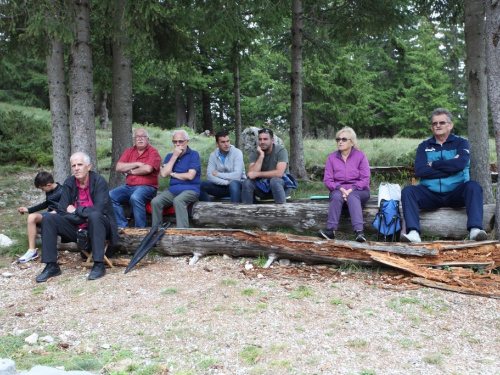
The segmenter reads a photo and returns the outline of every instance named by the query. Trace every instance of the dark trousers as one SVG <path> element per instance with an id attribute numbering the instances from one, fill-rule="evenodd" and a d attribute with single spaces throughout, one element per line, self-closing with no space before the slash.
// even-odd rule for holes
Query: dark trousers
<path id="1" fill-rule="evenodd" d="M 416 230 L 420 233 L 421 232 L 419 220 L 419 209 L 435 209 L 443 207 L 460 208 L 465 206 L 467 215 L 467 230 L 474 228 L 482 229 L 483 215 L 483 206 L 482 187 L 475 181 L 469 181 L 460 185 L 450 193 L 435 193 L 423 186 L 406 186 L 402 192 L 402 199 L 403 215 L 405 220 L 407 234 L 411 230 Z"/>
<path id="2" fill-rule="evenodd" d="M 61 236 L 61 242 L 76 242 L 77 236 L 78 226 L 72 224 L 62 216 L 57 214 L 45 215 L 42 220 L 41 239 L 42 237 L 42 257 L 41 261 L 44 263 L 57 262 L 57 237 Z M 104 256 L 105 240 L 110 237 L 111 231 L 110 219 L 99 212 L 92 212 L 88 218 L 87 223 L 93 258 L 97 262 L 103 262 Z"/>

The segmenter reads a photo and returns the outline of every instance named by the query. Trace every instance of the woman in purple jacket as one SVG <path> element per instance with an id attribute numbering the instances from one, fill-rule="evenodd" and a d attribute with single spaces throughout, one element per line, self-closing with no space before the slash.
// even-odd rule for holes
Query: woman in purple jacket
<path id="1" fill-rule="evenodd" d="M 329 210 L 326 230 L 319 230 L 318 235 L 323 238 L 331 239 L 335 239 L 335 232 L 338 228 L 339 220 L 342 211 L 342 207 L 346 204 L 349 211 L 356 241 L 365 243 L 366 239 L 363 230 L 363 220 L 362 207 L 368 202 L 370 195 L 369 187 L 370 179 L 370 168 L 365 154 L 361 151 L 355 148 L 357 139 L 356 134 L 352 128 L 345 127 L 337 132 L 336 139 L 338 150 L 329 155 L 327 159 L 324 176 L 324 184 L 330 190 L 329 199 Z"/>

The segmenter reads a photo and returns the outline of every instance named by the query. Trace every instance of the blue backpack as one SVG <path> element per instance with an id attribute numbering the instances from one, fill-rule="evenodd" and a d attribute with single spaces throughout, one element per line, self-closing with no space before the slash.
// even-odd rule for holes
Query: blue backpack
<path id="1" fill-rule="evenodd" d="M 381 236 L 383 236 L 383 242 L 395 242 L 396 238 L 399 234 L 401 230 L 401 216 L 399 210 L 399 201 L 392 200 L 386 200 L 382 199 L 380 202 L 379 210 L 373 223 L 374 226 L 377 230 L 377 241 L 379 241 Z"/>

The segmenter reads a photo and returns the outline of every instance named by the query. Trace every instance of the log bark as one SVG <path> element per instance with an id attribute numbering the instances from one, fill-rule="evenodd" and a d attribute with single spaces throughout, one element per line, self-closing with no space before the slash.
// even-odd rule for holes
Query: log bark
<path id="1" fill-rule="evenodd" d="M 345 262 L 366 265 L 380 265 L 381 261 L 373 258 L 379 256 L 381 260 L 384 254 L 390 253 L 416 266 L 422 264 L 434 266 L 449 262 L 464 263 L 485 263 L 498 264 L 500 260 L 500 245 L 497 241 L 474 242 L 466 243 L 467 247 L 462 246 L 463 242 L 442 241 L 438 242 L 424 242 L 419 244 L 385 243 L 323 240 L 312 237 L 300 236 L 281 233 L 222 229 L 168 229 L 165 234 L 153 249 L 159 252 L 170 256 L 191 255 L 197 254 L 198 257 L 207 255 L 226 254 L 235 257 L 245 257 L 272 256 L 276 259 L 287 259 L 304 262 L 311 264 L 341 264 Z M 123 229 L 120 238 L 120 244 L 130 251 L 136 250 L 149 229 Z"/>
<path id="2" fill-rule="evenodd" d="M 328 202 L 298 202 L 282 204 L 259 204 L 253 205 L 224 203 L 220 202 L 199 202 L 194 205 L 192 223 L 194 227 L 239 228 L 255 227 L 264 230 L 273 230 L 281 228 L 290 228 L 300 232 L 307 230 L 317 230 L 326 228 L 328 209 Z M 438 210 L 420 210 L 420 222 L 423 234 L 452 239 L 463 239 L 467 237 L 467 217 L 464 209 L 442 209 Z M 363 209 L 365 224 L 364 229 L 366 233 L 376 233 L 376 229 L 372 224 L 378 211 L 378 207 L 370 206 Z M 493 230 L 495 210 L 495 204 L 484 206 L 483 228 L 487 231 Z M 353 231 L 349 218 L 343 214 L 339 226 L 338 231 L 349 233 Z"/>

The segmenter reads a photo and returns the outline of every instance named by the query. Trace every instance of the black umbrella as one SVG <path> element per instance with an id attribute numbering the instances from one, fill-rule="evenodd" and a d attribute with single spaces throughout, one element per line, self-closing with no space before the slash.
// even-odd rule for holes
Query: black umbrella
<path id="1" fill-rule="evenodd" d="M 164 234 L 166 229 L 170 226 L 170 222 L 166 222 L 162 226 L 160 221 L 158 224 L 152 227 L 150 231 L 145 237 L 136 251 L 133 256 L 123 274 L 125 274 L 131 270 L 150 250 L 158 241 Z"/>

